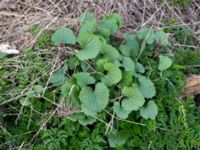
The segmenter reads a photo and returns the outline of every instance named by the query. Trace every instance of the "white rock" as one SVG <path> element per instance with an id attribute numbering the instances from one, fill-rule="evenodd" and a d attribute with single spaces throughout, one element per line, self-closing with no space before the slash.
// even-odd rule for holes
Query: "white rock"
<path id="1" fill-rule="evenodd" d="M 17 49 L 13 48 L 8 44 L 0 44 L 0 52 L 2 52 L 8 54 L 19 54 L 20 53 Z"/>

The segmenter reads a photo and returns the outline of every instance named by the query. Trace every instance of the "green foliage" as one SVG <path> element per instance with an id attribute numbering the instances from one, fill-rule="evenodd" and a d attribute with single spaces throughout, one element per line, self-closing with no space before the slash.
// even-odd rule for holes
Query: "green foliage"
<path id="1" fill-rule="evenodd" d="M 37 37 L 35 46 L 41 48 L 46 48 L 53 45 L 51 40 L 52 32 L 53 31 L 46 30 L 42 31 L 44 30 L 36 26 L 34 26 L 30 28 L 29 31 L 30 32 L 31 32 L 34 37 Z"/>
<path id="2" fill-rule="evenodd" d="M 100 112 L 107 106 L 109 99 L 109 91 L 107 87 L 102 83 L 98 83 L 97 82 L 94 93 L 89 87 L 82 87 L 79 97 L 82 103 L 82 111 L 87 115 L 96 115 L 98 111 L 99 112 Z"/>
<path id="3" fill-rule="evenodd" d="M 121 45 L 120 46 L 119 48 L 121 52 L 124 56 L 131 56 L 132 58 L 136 58 L 137 54 L 138 55 L 139 50 L 140 46 L 139 48 L 139 43 L 136 39 L 136 36 L 134 36 L 130 34 L 125 33 L 124 36 L 125 40 L 125 44 Z"/>
<path id="4" fill-rule="evenodd" d="M 149 118 L 154 120 L 156 117 L 158 113 L 158 109 L 157 106 L 154 101 L 149 101 L 146 107 L 142 107 L 140 110 L 140 115 L 144 117 L 146 119 L 148 119 Z"/>
<path id="5" fill-rule="evenodd" d="M 80 16 L 79 20 L 80 20 L 81 27 L 79 33 L 80 34 L 91 34 L 95 32 L 97 23 L 95 16 L 92 14 L 87 12 L 85 13 L 84 14 Z"/>
<path id="6" fill-rule="evenodd" d="M 143 106 L 145 102 L 145 100 L 142 94 L 139 89 L 138 89 L 136 85 L 133 85 L 133 87 L 124 87 L 122 91 L 122 94 L 128 98 L 124 98 L 122 101 L 122 107 L 125 111 L 130 112 L 134 110 L 139 110 L 141 106 Z"/>
<path id="7" fill-rule="evenodd" d="M 98 55 L 102 46 L 102 44 L 98 36 L 91 34 L 81 34 L 77 39 L 78 42 L 83 49 L 77 53 L 77 57 L 81 60 L 86 60 L 94 58 Z"/>
<path id="8" fill-rule="evenodd" d="M 0 59 L 6 56 L 6 54 L 2 52 L 0 52 Z"/>
<path id="9" fill-rule="evenodd" d="M 192 2 L 192 0 L 171 0 L 172 4 L 178 6 L 182 7 L 183 8 L 189 6 Z"/>
<path id="10" fill-rule="evenodd" d="M 113 109 L 113 110 L 119 118 L 125 119 L 129 117 L 128 116 L 130 112 L 131 111 L 127 111 L 123 108 L 122 107 L 119 102 L 114 102 Z"/>
<path id="11" fill-rule="evenodd" d="M 143 76 L 139 76 L 138 81 L 139 79 L 139 88 L 145 98 L 151 98 L 155 96 L 156 92 L 154 85 L 154 83 L 149 79 Z"/>
<path id="12" fill-rule="evenodd" d="M 185 27 L 179 26 L 175 26 L 177 27 L 172 27 L 168 29 L 165 30 L 168 32 L 169 32 L 174 35 L 175 39 L 181 44 L 186 45 L 194 45 L 194 32 L 192 30 Z"/>
<path id="13" fill-rule="evenodd" d="M 124 67 L 125 71 L 133 71 L 134 73 L 135 69 L 135 64 L 131 58 L 129 57 L 123 57 L 122 66 Z"/>
<path id="14" fill-rule="evenodd" d="M 172 60 L 166 56 L 161 56 L 163 55 L 159 56 L 159 62 L 158 69 L 161 71 L 165 70 L 171 66 L 172 64 Z"/>
<path id="15" fill-rule="evenodd" d="M 107 72 L 101 79 L 102 82 L 109 86 L 113 86 L 111 85 L 118 83 L 122 78 L 121 71 L 118 66 L 112 63 L 105 63 L 103 66 L 105 71 L 107 71 Z"/>
<path id="16" fill-rule="evenodd" d="M 138 37 L 141 39 L 145 39 L 148 44 L 152 44 L 154 42 L 155 36 L 154 32 L 150 29 L 146 28 L 141 28 L 138 33 Z"/>
<path id="17" fill-rule="evenodd" d="M 197 74 L 199 73 L 199 69 L 198 67 L 200 64 L 200 49 L 192 50 L 194 49 L 184 49 L 180 48 L 182 49 L 178 49 L 176 53 L 175 59 L 175 63 L 178 64 L 179 64 L 179 69 L 181 66 L 181 69 L 179 70 L 181 70 L 187 74 Z"/>
<path id="18" fill-rule="evenodd" d="M 97 28 L 98 28 L 98 30 L 99 34 L 103 36 L 103 37 L 107 39 L 108 37 L 109 39 L 109 36 L 117 32 L 122 25 L 122 20 L 120 15 L 118 14 L 112 14 L 108 16 L 107 16 L 102 20 Z"/>
<path id="19" fill-rule="evenodd" d="M 178 6 L 180 8 L 185 8 L 191 5 L 192 1 L 193 0 L 168 0 L 168 2 L 169 2 L 174 6 Z M 158 0 L 158 2 L 165 2 L 162 0 Z"/>
<path id="20" fill-rule="evenodd" d="M 174 29 L 174 35 L 176 39 L 180 42 L 180 44 L 188 45 L 192 45 L 195 43 L 193 41 L 194 37 L 193 39 L 194 34 L 192 30 L 182 27 L 178 27 Z"/>
<path id="21" fill-rule="evenodd" d="M 26 51 L 24 56 L 20 57 L 4 57 L 0 59 L 0 130 L 0 149 L 32 149 L 36 150 L 47 149 L 66 149 L 72 150 L 77 149 L 84 150 L 123 149 L 150 149 L 154 150 L 161 149 L 198 149 L 200 146 L 199 107 L 195 105 L 194 99 L 190 97 L 183 101 L 177 98 L 183 86 L 185 75 L 183 74 L 191 71 L 184 68 L 188 65 L 194 65 L 199 63 L 199 51 L 192 52 L 188 50 L 182 51 L 177 51 L 175 57 L 163 56 L 168 53 L 169 43 L 167 39 L 167 34 L 163 31 L 157 31 L 143 27 L 135 35 L 124 33 L 124 40 L 121 44 L 111 39 L 110 36 L 118 31 L 122 24 L 121 17 L 115 13 L 105 17 L 98 26 L 94 14 L 86 13 L 80 17 L 80 30 L 76 38 L 73 32 L 75 41 L 69 42 L 72 38 L 63 40 L 66 35 L 62 33 L 55 32 L 57 37 L 60 41 L 54 45 L 67 44 L 73 49 L 72 44 L 77 44 L 75 54 L 67 54 L 55 61 L 55 55 L 63 52 L 47 50 L 35 51 L 30 49 Z M 198 72 L 198 69 L 192 69 L 190 70 Z"/>
<path id="22" fill-rule="evenodd" d="M 57 69 L 59 70 L 54 71 L 51 77 L 50 78 L 50 83 L 55 84 L 53 85 L 58 85 L 63 84 L 63 83 L 67 78 L 65 75 L 66 70 L 67 72 L 68 67 L 66 66 L 62 66 L 64 67 Z"/>
<path id="23" fill-rule="evenodd" d="M 145 69 L 143 65 L 142 64 L 137 62 L 135 66 L 136 68 L 135 67 L 136 71 L 136 72 L 141 73 L 145 73 Z"/>
<path id="24" fill-rule="evenodd" d="M 110 147 L 114 147 L 113 148 L 121 146 L 126 143 L 126 139 L 118 133 L 115 132 L 117 131 L 113 132 L 108 135 L 108 139 Z"/>
<path id="25" fill-rule="evenodd" d="M 142 40 L 142 39 L 145 40 L 146 43 L 148 44 L 152 44 L 156 41 L 160 43 L 161 45 L 166 46 L 169 44 L 168 41 L 168 35 L 164 32 L 162 30 L 157 32 L 155 32 L 151 29 L 145 28 L 141 28 L 138 33 L 138 38 Z"/>
<path id="26" fill-rule="evenodd" d="M 91 76 L 90 75 L 89 73 L 85 73 L 81 72 L 82 73 L 75 73 L 74 76 L 76 78 L 78 85 L 82 87 L 87 85 L 90 84 L 94 84 L 95 83 L 95 79 Z"/>
<path id="27" fill-rule="evenodd" d="M 53 40 L 54 45 L 58 46 L 62 44 L 75 44 L 76 40 L 74 34 L 72 30 L 67 28 L 61 28 L 59 29 L 54 33 L 52 37 L 52 42 Z"/>

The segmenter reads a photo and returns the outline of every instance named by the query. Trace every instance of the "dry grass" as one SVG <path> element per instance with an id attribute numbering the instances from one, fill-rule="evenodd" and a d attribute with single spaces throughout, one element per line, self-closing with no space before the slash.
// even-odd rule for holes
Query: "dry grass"
<path id="1" fill-rule="evenodd" d="M 0 43 L 5 42 L 13 44 L 17 46 L 21 50 L 34 44 L 35 40 L 38 36 L 34 37 L 27 31 L 31 26 L 35 25 L 39 26 L 43 29 L 39 34 L 46 29 L 50 29 L 55 28 L 61 26 L 66 26 L 77 27 L 76 18 L 80 16 L 84 12 L 89 11 L 94 13 L 98 18 L 102 18 L 105 15 L 114 12 L 120 13 L 123 17 L 124 23 L 123 27 L 121 31 L 135 32 L 139 28 L 144 25 L 153 27 L 154 28 L 166 28 L 165 22 L 171 18 L 178 20 L 175 26 L 179 26 L 179 25 L 187 27 L 195 31 L 199 31 L 198 28 L 200 24 L 198 18 L 200 14 L 200 4 L 197 0 L 193 0 L 192 5 L 186 9 L 181 10 L 175 7 L 172 7 L 168 1 L 164 1 L 162 4 L 158 4 L 153 0 L 2 0 L 0 3 Z M 197 40 L 200 41 L 199 36 L 195 36 Z"/>

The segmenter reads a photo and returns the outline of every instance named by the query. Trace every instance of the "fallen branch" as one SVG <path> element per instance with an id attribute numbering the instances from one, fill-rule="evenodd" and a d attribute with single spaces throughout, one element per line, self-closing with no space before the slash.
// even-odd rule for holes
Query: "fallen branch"
<path id="1" fill-rule="evenodd" d="M 186 80 L 185 85 L 183 91 L 184 92 L 182 92 L 180 97 L 183 98 L 187 97 L 188 96 L 194 96 L 198 94 L 200 94 L 200 75 L 190 75 Z"/>

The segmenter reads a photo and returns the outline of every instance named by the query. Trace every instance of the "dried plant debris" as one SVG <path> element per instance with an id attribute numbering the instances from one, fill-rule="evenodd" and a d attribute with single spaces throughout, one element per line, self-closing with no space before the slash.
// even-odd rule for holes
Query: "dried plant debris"
<path id="1" fill-rule="evenodd" d="M 158 4 L 157 1 L 149 0 L 134 0 L 136 1 L 129 0 L 125 1 L 119 0 L 114 1 L 100 0 L 66 0 L 68 1 L 60 0 L 61 1 L 55 0 L 34 0 L 28 1 L 20 0 L 16 1 L 12 0 L 2 0 L 0 3 L 0 11 L 4 11 L 4 15 L 3 15 L 5 19 L 1 19 L 2 15 L 0 14 L 0 42 L 7 42 L 7 39 L 18 46 L 19 49 L 22 50 L 31 45 L 27 43 L 33 43 L 34 37 L 32 39 L 26 38 L 26 33 L 28 29 L 35 25 L 39 26 L 42 29 L 46 29 L 58 27 L 63 26 L 68 26 L 73 27 L 75 24 L 70 19 L 78 18 L 81 14 L 87 11 L 92 12 L 96 15 L 98 20 L 107 14 L 111 13 L 116 12 L 122 15 L 124 23 L 120 33 L 126 31 L 131 32 L 135 32 L 139 27 L 144 25 L 151 26 L 155 28 L 161 28 L 166 26 L 164 22 L 173 18 L 176 20 L 176 24 L 184 25 L 190 28 L 196 27 L 198 22 L 197 18 L 199 13 L 199 9 L 198 4 L 195 3 L 183 10 L 180 10 L 175 7 L 172 7 L 167 1 L 162 4 Z"/>
<path id="2" fill-rule="evenodd" d="M 16 10 L 17 6 L 17 2 L 14 0 L 1 0 L 0 3 L 0 10 Z"/>
<path id="3" fill-rule="evenodd" d="M 184 98 L 188 96 L 194 96 L 198 94 L 200 94 L 200 75 L 189 75 L 191 76 L 187 77 L 184 88 L 183 92 L 181 94 L 181 98 Z"/>

